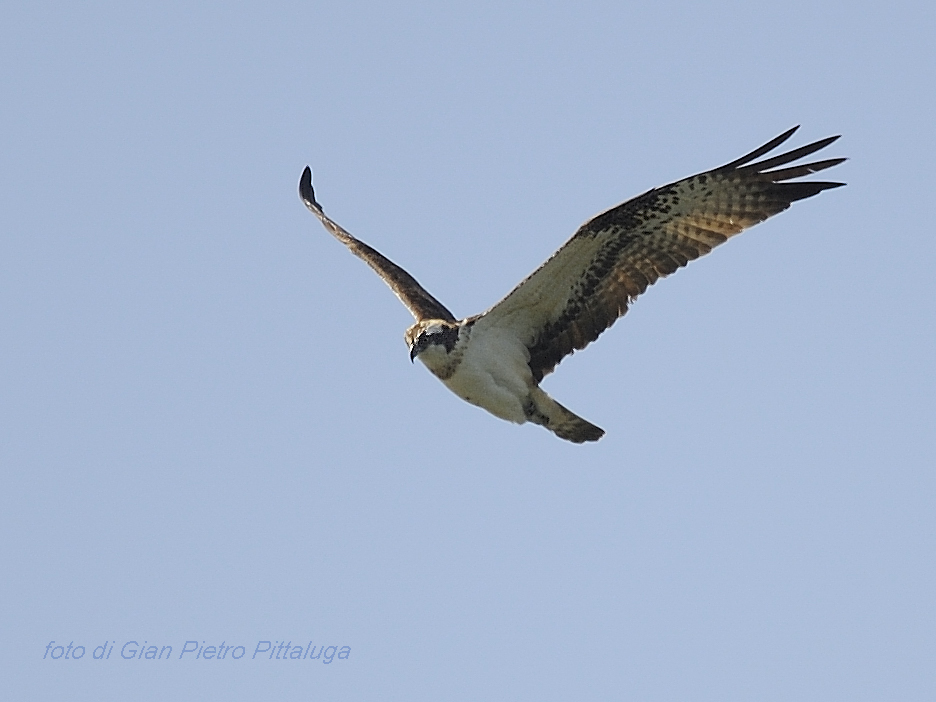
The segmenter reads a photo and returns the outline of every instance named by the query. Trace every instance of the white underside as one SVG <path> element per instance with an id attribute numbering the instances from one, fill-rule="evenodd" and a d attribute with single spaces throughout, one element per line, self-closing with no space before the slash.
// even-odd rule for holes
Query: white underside
<path id="1" fill-rule="evenodd" d="M 488 333 L 481 335 L 473 335 L 467 343 L 463 357 L 454 374 L 442 382 L 454 393 L 466 401 L 482 408 L 502 419 L 520 424 L 528 421 L 523 408 L 529 401 L 531 391 L 535 386 L 528 364 L 528 350 L 511 334 Z M 431 371 L 436 363 L 442 365 L 447 359 L 442 347 L 433 347 L 426 350 L 418 356 Z"/>

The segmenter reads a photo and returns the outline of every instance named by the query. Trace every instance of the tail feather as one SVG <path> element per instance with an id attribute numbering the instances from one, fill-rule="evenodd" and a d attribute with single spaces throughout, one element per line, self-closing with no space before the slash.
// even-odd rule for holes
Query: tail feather
<path id="1" fill-rule="evenodd" d="M 554 433 L 560 438 L 576 443 L 583 443 L 589 441 L 596 441 L 604 435 L 605 431 L 576 415 L 553 399 L 538 387 L 532 391 L 530 398 L 530 407 L 526 413 L 530 421 L 543 426 Z"/>

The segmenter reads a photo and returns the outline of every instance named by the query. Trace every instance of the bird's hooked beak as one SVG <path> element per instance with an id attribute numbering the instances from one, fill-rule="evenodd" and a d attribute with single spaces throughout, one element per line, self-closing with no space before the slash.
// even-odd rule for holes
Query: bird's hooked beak
<path id="1" fill-rule="evenodd" d="M 419 351 L 418 345 L 415 342 L 411 347 L 409 356 L 410 356 L 411 363 L 414 363 L 415 357 L 418 355 Z"/>

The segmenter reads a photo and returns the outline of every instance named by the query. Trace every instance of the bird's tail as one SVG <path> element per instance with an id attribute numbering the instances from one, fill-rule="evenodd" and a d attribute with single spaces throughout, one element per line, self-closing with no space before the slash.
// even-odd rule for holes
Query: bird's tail
<path id="1" fill-rule="evenodd" d="M 541 389 L 537 387 L 532 390 L 526 414 L 529 420 L 546 428 L 556 434 L 559 438 L 576 443 L 581 443 L 589 441 L 596 441 L 604 435 L 605 431 L 576 415 L 553 399 Z"/>

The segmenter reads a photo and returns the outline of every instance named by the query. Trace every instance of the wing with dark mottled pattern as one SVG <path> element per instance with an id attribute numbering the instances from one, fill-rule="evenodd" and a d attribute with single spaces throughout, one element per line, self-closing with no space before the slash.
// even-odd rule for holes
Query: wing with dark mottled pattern
<path id="1" fill-rule="evenodd" d="M 311 169 L 307 166 L 302 174 L 299 185 L 299 191 L 302 201 L 332 235 L 348 247 L 350 251 L 363 260 L 382 278 L 418 321 L 426 319 L 439 319 L 449 321 L 456 321 L 451 312 L 430 294 L 407 272 L 371 247 L 357 239 L 325 214 L 320 204 L 316 201 L 311 180 Z"/>
<path id="2" fill-rule="evenodd" d="M 830 137 L 777 156 L 752 163 L 787 140 L 797 128 L 793 128 L 747 155 L 721 167 L 655 189 L 604 212 L 583 225 L 566 244 L 500 302 L 476 320 L 478 327 L 514 328 L 530 352 L 529 366 L 538 382 L 567 355 L 588 345 L 625 313 L 629 304 L 659 278 L 668 275 L 749 227 L 788 208 L 793 202 L 845 184 L 834 182 L 789 181 L 835 166 L 846 159 L 837 158 L 796 166 L 786 166 L 827 146 L 839 137 Z"/>

